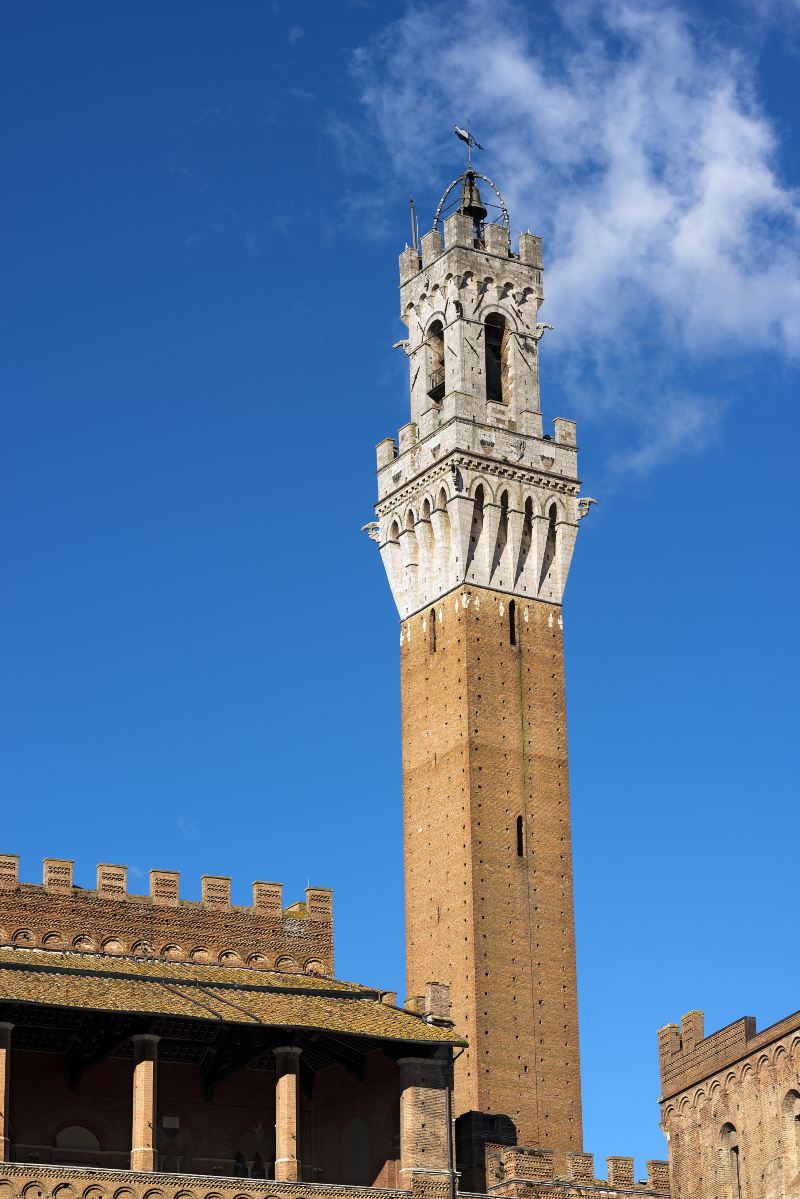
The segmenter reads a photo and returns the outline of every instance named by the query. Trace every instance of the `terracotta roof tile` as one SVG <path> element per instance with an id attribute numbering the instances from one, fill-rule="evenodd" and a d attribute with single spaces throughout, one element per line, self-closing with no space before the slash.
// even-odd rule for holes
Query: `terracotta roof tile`
<path id="1" fill-rule="evenodd" d="M 101 955 L 10 949 L 0 949 L 0 1001 L 99 1011 L 130 1012 L 241 1024 L 310 1028 L 393 1041 L 464 1044 L 451 1030 L 431 1025 L 414 1014 L 382 1003 L 379 991 L 336 980 L 276 972 L 135 960 Z"/>

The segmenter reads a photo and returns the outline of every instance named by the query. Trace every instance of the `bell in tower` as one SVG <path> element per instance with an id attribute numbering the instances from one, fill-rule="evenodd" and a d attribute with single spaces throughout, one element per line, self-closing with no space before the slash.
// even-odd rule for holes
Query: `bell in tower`
<path id="1" fill-rule="evenodd" d="M 459 211 L 473 220 L 474 234 L 476 240 L 481 237 L 482 227 L 488 213 L 487 207 L 483 204 L 476 181 L 476 176 L 473 171 L 469 170 L 463 174 L 461 201 Z"/>

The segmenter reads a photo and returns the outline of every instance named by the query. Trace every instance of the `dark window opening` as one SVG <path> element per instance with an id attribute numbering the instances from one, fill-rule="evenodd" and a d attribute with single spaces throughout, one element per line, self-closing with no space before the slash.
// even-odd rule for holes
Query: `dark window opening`
<path id="1" fill-rule="evenodd" d="M 503 316 L 498 314 L 491 314 L 486 318 L 485 331 L 485 357 L 486 395 L 488 401 L 499 403 L 509 402 L 510 397 L 509 364 L 509 354 L 510 344 L 509 331 Z"/>
<path id="2" fill-rule="evenodd" d="M 443 327 L 441 321 L 435 321 L 429 329 L 426 340 L 427 393 L 430 399 L 437 403 L 441 402 L 445 393 L 445 348 Z"/>
<path id="3" fill-rule="evenodd" d="M 519 815 L 516 822 L 517 844 L 517 854 L 520 858 L 524 856 L 524 832 L 523 817 Z"/>
<path id="4" fill-rule="evenodd" d="M 430 625 L 429 630 L 429 645 L 431 654 L 436 652 L 436 612 L 434 608 L 431 608 L 429 615 L 429 621 Z"/>
<path id="5" fill-rule="evenodd" d="M 234 1177 L 247 1177 L 247 1168 L 245 1158 L 241 1152 L 237 1152 L 234 1161 Z"/>
<path id="6" fill-rule="evenodd" d="M 509 641 L 512 646 L 517 644 L 516 629 L 516 606 L 515 601 L 512 600 L 509 604 Z"/>

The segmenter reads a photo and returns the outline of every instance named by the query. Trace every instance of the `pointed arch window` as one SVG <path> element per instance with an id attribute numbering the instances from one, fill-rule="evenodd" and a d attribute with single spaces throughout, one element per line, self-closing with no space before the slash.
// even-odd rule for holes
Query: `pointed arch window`
<path id="1" fill-rule="evenodd" d="M 504 317 L 496 312 L 486 317 L 484 333 L 485 354 L 486 397 L 489 402 L 508 403 L 511 397 L 510 378 L 510 331 Z"/>
<path id="2" fill-rule="evenodd" d="M 732 1124 L 728 1123 L 723 1126 L 721 1140 L 722 1168 L 726 1199 L 742 1199 L 742 1176 L 738 1136 L 735 1128 Z"/>
<path id="3" fill-rule="evenodd" d="M 800 1174 L 800 1091 L 793 1089 L 786 1096 L 783 1107 L 783 1134 L 784 1179 L 788 1195 L 790 1186 L 794 1184 Z"/>
<path id="4" fill-rule="evenodd" d="M 426 351 L 427 393 L 430 399 L 436 403 L 441 403 L 445 393 L 445 353 L 444 332 L 442 322 L 437 320 L 431 324 L 426 337 Z"/>

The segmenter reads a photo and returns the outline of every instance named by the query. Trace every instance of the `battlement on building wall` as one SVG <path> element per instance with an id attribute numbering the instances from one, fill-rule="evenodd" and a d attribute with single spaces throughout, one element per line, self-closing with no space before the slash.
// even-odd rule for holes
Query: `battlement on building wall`
<path id="1" fill-rule="evenodd" d="M 503 225 L 490 223 L 484 227 L 482 238 L 477 241 L 474 235 L 474 225 L 472 219 L 459 212 L 455 212 L 444 221 L 444 230 L 432 229 L 422 236 L 418 249 L 407 246 L 399 257 L 401 287 L 421 271 L 427 269 L 444 254 L 459 249 L 477 250 L 489 257 L 507 259 L 530 269 L 542 271 L 542 238 L 528 231 L 520 233 L 516 254 L 512 249 L 509 229 Z"/>
<path id="2" fill-rule="evenodd" d="M 800 1012 L 791 1015 L 758 1033 L 755 1017 L 745 1016 L 709 1036 L 704 1035 L 704 1012 L 695 1010 L 683 1015 L 680 1026 L 671 1023 L 658 1031 L 659 1058 L 662 1098 L 666 1098 L 718 1072 L 800 1028 Z"/>
<path id="3" fill-rule="evenodd" d="M 243 966 L 330 975 L 334 973 L 332 891 L 320 888 L 306 888 L 305 900 L 284 908 L 281 883 L 254 881 L 252 907 L 231 905 L 231 881 L 229 877 L 206 875 L 201 878 L 201 901 L 181 900 L 179 872 L 152 869 L 148 895 L 128 894 L 126 866 L 98 864 L 95 890 L 75 886 L 72 860 L 44 859 L 42 884 L 20 882 L 18 855 L 0 853 L 0 945 L 161 958 L 227 966 Z"/>
<path id="4" fill-rule="evenodd" d="M 669 1195 L 669 1167 L 667 1161 L 647 1161 L 647 1181 L 635 1181 L 634 1158 L 613 1156 L 606 1159 L 606 1178 L 596 1178 L 593 1153 L 568 1153 L 566 1174 L 556 1173 L 554 1151 L 542 1148 L 528 1148 L 486 1143 L 487 1193 L 491 1195 L 520 1199 L 533 1193 L 541 1199 L 570 1199 L 584 1197 L 594 1188 L 609 1199 L 616 1193 L 663 1197 Z M 552 1193 L 546 1183 L 553 1183 Z"/>

